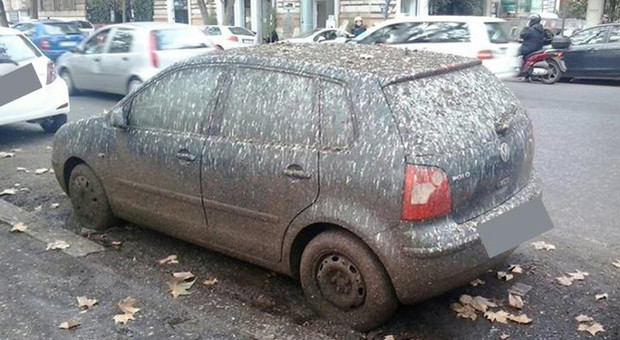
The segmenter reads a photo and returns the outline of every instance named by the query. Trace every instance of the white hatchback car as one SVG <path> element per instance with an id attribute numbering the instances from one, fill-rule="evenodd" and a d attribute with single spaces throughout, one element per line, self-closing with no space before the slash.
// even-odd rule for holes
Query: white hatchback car
<path id="1" fill-rule="evenodd" d="M 97 30 L 70 52 L 64 54 L 56 61 L 60 77 L 64 79 L 72 95 L 83 90 L 99 91 L 125 95 L 133 90 L 171 64 L 198 55 L 213 51 L 203 33 L 199 28 L 183 24 L 174 24 L 150 22 L 135 22 L 131 23 L 108 25 Z"/>
<path id="2" fill-rule="evenodd" d="M 56 68 L 53 62 L 48 58 L 25 36 L 18 30 L 0 27 L 0 125 L 4 125 L 24 121 L 39 124 L 46 132 L 55 133 L 67 120 L 67 114 L 70 109 L 67 87 L 64 81 L 56 76 Z M 34 70 L 30 85 L 26 77 L 20 78 L 21 84 L 13 82 L 16 72 L 23 72 L 27 75 L 27 68 L 31 63 Z M 12 91 L 8 91 L 7 87 L 11 87 Z M 11 80 L 11 84 L 4 83 Z M 24 87 L 18 90 L 20 86 Z"/>
<path id="3" fill-rule="evenodd" d="M 427 17 L 404 17 L 386 21 L 363 33 L 351 41 L 362 44 L 384 44 L 402 48 L 426 50 L 463 56 L 477 58 L 493 73 L 499 78 L 503 79 L 513 77 L 517 75 L 520 65 L 518 56 L 519 44 L 510 41 L 506 28 L 506 22 L 501 19 L 489 17 L 463 16 L 429 16 Z"/>
<path id="4" fill-rule="evenodd" d="M 316 28 L 316 29 L 296 37 L 284 40 L 285 42 L 294 43 L 302 43 L 325 42 L 335 42 L 338 38 L 343 39 L 352 38 L 353 36 L 347 32 L 343 30 L 336 28 Z"/>
<path id="5" fill-rule="evenodd" d="M 221 49 L 225 49 L 250 46 L 255 44 L 256 34 L 248 29 L 243 27 L 235 26 L 211 25 L 201 27 L 204 33 L 215 48 Z"/>

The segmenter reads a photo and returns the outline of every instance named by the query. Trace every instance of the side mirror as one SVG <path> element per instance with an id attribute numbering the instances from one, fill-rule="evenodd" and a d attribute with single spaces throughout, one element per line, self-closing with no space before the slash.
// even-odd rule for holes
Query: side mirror
<path id="1" fill-rule="evenodd" d="M 118 128 L 123 129 L 127 129 L 128 125 L 127 117 L 128 115 L 128 109 L 125 108 L 129 106 L 126 104 L 121 107 L 117 107 L 112 110 L 110 114 L 110 124 L 115 127 Z"/>
<path id="2" fill-rule="evenodd" d="M 83 52 L 83 48 L 79 46 L 74 46 L 76 47 L 71 47 L 69 50 L 70 52 L 78 54 L 82 54 Z"/>

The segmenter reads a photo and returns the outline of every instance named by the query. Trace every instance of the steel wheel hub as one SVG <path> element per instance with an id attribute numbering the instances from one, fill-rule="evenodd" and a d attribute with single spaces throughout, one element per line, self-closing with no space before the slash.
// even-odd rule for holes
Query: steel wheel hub
<path id="1" fill-rule="evenodd" d="M 75 178 L 73 182 L 72 192 L 72 196 L 75 196 L 76 199 L 74 204 L 76 209 L 82 216 L 87 217 L 92 217 L 92 215 L 96 210 L 99 203 L 98 198 L 93 187 L 91 185 L 88 179 L 84 176 L 79 175 Z"/>
<path id="2" fill-rule="evenodd" d="M 323 257 L 316 271 L 316 279 L 320 290 L 323 296 L 335 306 L 344 310 L 349 310 L 358 307 L 364 302 L 366 290 L 363 279 L 359 271 L 354 264 L 341 254 L 331 254 Z"/>

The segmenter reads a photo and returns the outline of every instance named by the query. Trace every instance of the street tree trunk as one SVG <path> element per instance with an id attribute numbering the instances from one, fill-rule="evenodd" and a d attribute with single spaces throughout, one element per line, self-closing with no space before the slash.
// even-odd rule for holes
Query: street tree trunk
<path id="1" fill-rule="evenodd" d="M 0 26 L 6 27 L 10 27 L 9 26 L 3 1 L 1 0 L 0 1 Z"/>
<path id="2" fill-rule="evenodd" d="M 197 0 L 197 4 L 198 4 L 203 22 L 203 24 L 207 25 L 209 15 L 207 5 L 205 1 L 206 0 Z"/>
<path id="3" fill-rule="evenodd" d="M 39 4 L 38 0 L 30 0 L 30 9 L 31 11 L 30 15 L 31 19 L 38 19 L 38 14 L 39 10 L 38 5 Z"/>
<path id="4" fill-rule="evenodd" d="M 219 23 L 222 25 L 234 25 L 234 1 L 236 0 L 220 0 L 224 8 L 224 10 L 223 23 Z"/>
<path id="5" fill-rule="evenodd" d="M 122 22 L 126 22 L 126 17 L 127 19 L 126 12 L 126 0 L 122 0 Z"/>

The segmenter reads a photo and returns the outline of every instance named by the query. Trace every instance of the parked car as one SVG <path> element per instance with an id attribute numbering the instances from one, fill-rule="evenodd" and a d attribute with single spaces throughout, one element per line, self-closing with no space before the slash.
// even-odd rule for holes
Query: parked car
<path id="1" fill-rule="evenodd" d="M 211 25 L 207 25 L 202 27 L 203 32 L 208 38 L 211 44 L 216 48 L 221 49 L 225 49 L 250 46 L 255 44 L 256 34 L 248 29 L 243 27 L 235 26 Z"/>
<path id="2" fill-rule="evenodd" d="M 20 22 L 13 27 L 20 31 L 39 47 L 47 57 L 54 61 L 60 56 L 79 44 L 84 39 L 85 35 L 75 23 L 55 20 L 40 20 L 42 21 Z"/>
<path id="3" fill-rule="evenodd" d="M 74 20 L 76 21 L 72 21 L 79 27 L 80 31 L 86 34 L 87 36 L 94 32 L 95 29 L 93 25 L 89 21 L 83 20 Z"/>
<path id="4" fill-rule="evenodd" d="M 332 321 L 345 323 L 363 331 L 386 322 L 400 303 L 411 304 L 466 283 L 505 259 L 513 249 L 505 249 L 490 259 L 479 239 L 476 226 L 541 196 L 533 169 L 533 133 L 526 111 L 506 86 L 475 60 L 445 54 L 360 45 L 272 44 L 200 56 L 166 69 L 115 105 L 109 114 L 72 123 L 60 130 L 55 137 L 52 161 L 57 180 L 71 200 L 77 220 L 86 227 L 102 230 L 114 224 L 115 218 L 131 221 L 300 279 L 310 305 Z"/>
<path id="5" fill-rule="evenodd" d="M 563 56 L 566 66 L 566 71 L 563 77 L 572 78 L 616 78 L 620 77 L 620 23 L 595 26 L 579 31 L 570 38 L 570 47 L 563 49 Z"/>
<path id="6" fill-rule="evenodd" d="M 477 58 L 500 79 L 515 77 L 520 66 L 518 55 L 519 44 L 510 42 L 505 27 L 505 21 L 497 18 L 469 16 L 430 16 L 428 17 L 406 17 L 386 21 L 368 30 L 351 41 L 362 44 L 384 44 L 401 48 L 426 50 L 463 56 Z"/>
<path id="7" fill-rule="evenodd" d="M 345 40 L 349 38 L 353 38 L 353 36 L 347 32 L 336 28 L 318 28 L 316 29 L 296 37 L 284 40 L 287 42 L 292 43 L 302 43 L 323 42 L 327 42 L 334 41 L 339 38 Z"/>
<path id="8" fill-rule="evenodd" d="M 163 69 L 175 62 L 197 55 L 213 51 L 199 28 L 183 24 L 173 24 L 149 22 L 135 22 L 131 23 L 109 25 L 96 31 L 85 41 L 68 53 L 59 58 L 57 64 L 60 76 L 65 80 L 71 94 L 75 94 L 81 90 L 88 90 L 122 94 L 127 94 Z"/>
<path id="9" fill-rule="evenodd" d="M 47 57 L 25 36 L 18 30 L 0 27 L 0 78 L 32 63 L 37 80 L 41 87 L 22 96 L 7 102 L 4 96 L 9 90 L 5 88 L 8 84 L 0 84 L 3 89 L 0 93 L 0 125 L 22 122 L 38 123 L 46 132 L 53 133 L 68 120 L 66 114 L 70 111 L 69 99 L 67 88 L 63 80 L 57 77 L 54 63 Z M 21 87 L 27 87 L 26 79 L 22 79 Z"/>

